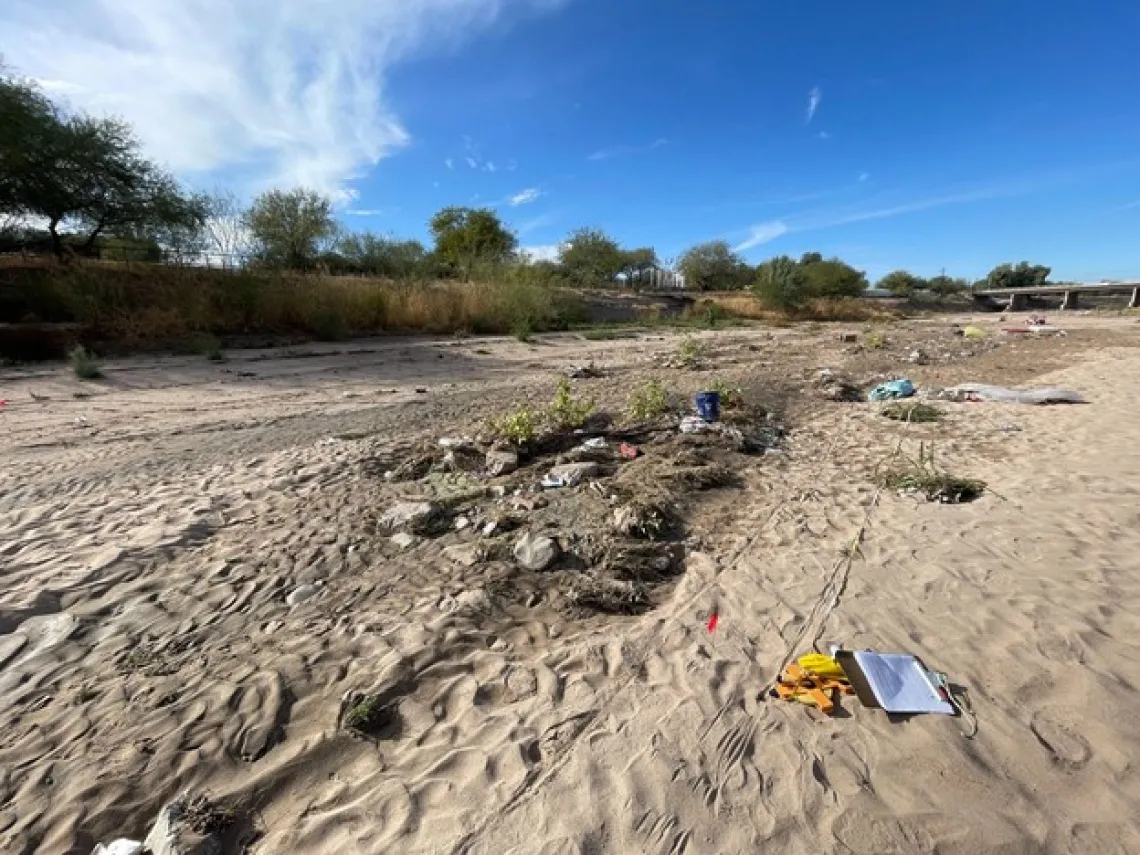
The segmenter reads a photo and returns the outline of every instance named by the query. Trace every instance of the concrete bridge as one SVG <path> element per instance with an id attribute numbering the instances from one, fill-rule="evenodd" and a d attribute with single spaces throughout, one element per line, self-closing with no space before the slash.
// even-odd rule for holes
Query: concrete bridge
<path id="1" fill-rule="evenodd" d="M 1036 287 L 981 289 L 971 291 L 975 301 L 982 304 L 989 302 L 1007 300 L 1008 304 L 1002 307 L 1008 311 L 1023 311 L 1026 307 L 1027 298 L 1031 296 L 1060 296 L 1062 300 L 1061 310 L 1072 310 L 1078 308 L 1078 299 L 1080 294 L 1098 295 L 1125 294 L 1130 295 L 1129 308 L 1140 308 L 1140 282 L 1111 282 L 1106 281 L 1094 283 L 1075 283 L 1064 285 L 1049 285 Z"/>

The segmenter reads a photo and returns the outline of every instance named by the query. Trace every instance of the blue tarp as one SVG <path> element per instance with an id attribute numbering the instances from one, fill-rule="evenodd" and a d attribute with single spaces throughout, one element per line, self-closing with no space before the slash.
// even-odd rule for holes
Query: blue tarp
<path id="1" fill-rule="evenodd" d="M 883 383 L 873 388 L 868 394 L 868 400 L 873 402 L 912 397 L 915 393 L 915 387 L 909 379 L 898 379 Z"/>

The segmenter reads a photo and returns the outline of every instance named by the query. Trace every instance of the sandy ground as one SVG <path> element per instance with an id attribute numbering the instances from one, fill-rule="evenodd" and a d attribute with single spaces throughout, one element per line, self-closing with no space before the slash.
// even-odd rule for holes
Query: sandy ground
<path id="1" fill-rule="evenodd" d="M 119 835 L 141 839 L 163 802 L 189 787 L 237 808 L 245 851 L 468 853 L 1123 853 L 1140 851 L 1140 649 L 1140 458 L 1132 443 L 1140 416 L 1140 330 L 1131 319 L 1067 318 L 1070 336 L 1029 341 L 1001 336 L 988 315 L 989 343 L 966 351 L 947 318 L 890 325 L 883 351 L 840 342 L 856 325 L 706 332 L 709 372 L 659 367 L 678 342 L 672 333 L 605 342 L 553 335 L 532 347 L 508 340 L 405 340 L 234 354 L 221 366 L 188 357 L 115 361 L 102 382 L 82 384 L 59 365 L 0 370 L 0 784 L 0 851 L 78 854 Z M 478 536 L 454 532 L 401 552 L 376 531 L 376 517 L 418 485 L 386 483 L 376 467 L 440 436 L 470 433 L 513 404 L 550 398 L 559 368 L 593 360 L 607 377 L 576 383 L 612 410 L 648 375 L 686 394 L 721 375 L 784 414 L 789 430 L 784 454 L 745 458 L 739 486 L 707 492 L 690 507 L 685 572 L 642 616 L 568 616 L 537 590 L 522 604 L 469 596 L 506 572 L 502 559 L 462 565 L 441 554 Z M 804 652 L 813 639 L 915 654 L 968 688 L 980 725 L 975 739 L 964 738 L 962 720 L 933 716 L 894 721 L 847 698 L 835 719 L 759 696 L 788 654 Z M 902 372 L 925 384 L 975 380 L 1071 386 L 1091 402 L 1066 408 L 946 403 L 944 423 L 906 427 L 882 418 L 871 405 L 819 402 L 805 390 L 821 367 L 845 370 L 864 382 Z M 944 506 L 877 490 L 872 471 L 896 446 L 912 453 L 932 440 L 942 467 L 987 480 L 991 490 L 970 505 Z M 338 723 L 343 698 L 379 685 L 399 687 L 399 722 L 375 740 L 350 735 Z M 859 529 L 865 538 L 837 607 L 820 609 L 824 586 Z M 291 608 L 284 600 L 300 583 L 323 582 L 320 596 Z M 934 357 L 927 365 L 906 362 L 914 346 Z"/>

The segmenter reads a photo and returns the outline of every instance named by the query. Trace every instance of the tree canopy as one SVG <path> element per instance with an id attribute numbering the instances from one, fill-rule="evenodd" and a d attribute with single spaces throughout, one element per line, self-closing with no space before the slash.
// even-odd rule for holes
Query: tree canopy
<path id="1" fill-rule="evenodd" d="M 560 248 L 559 259 L 563 274 L 570 282 L 582 286 L 612 286 L 619 273 L 623 272 L 626 265 L 626 256 L 617 242 L 598 228 L 580 228 L 570 234 Z"/>
<path id="2" fill-rule="evenodd" d="M 684 252 L 678 261 L 677 268 L 684 275 L 686 289 L 698 291 L 735 290 L 748 287 L 753 278 L 753 272 L 740 255 L 734 252 L 726 241 L 718 240 L 696 245 Z"/>
<path id="3" fill-rule="evenodd" d="M 515 256 L 518 244 L 516 236 L 503 223 L 494 211 L 488 208 L 446 207 L 433 216 L 429 225 L 435 244 L 435 254 L 441 262 L 451 266 L 465 278 L 470 278 L 473 267 L 479 263 L 497 265 L 512 260 Z"/>
<path id="4" fill-rule="evenodd" d="M 117 119 L 64 114 L 30 82 L 0 73 L 0 214 L 44 220 L 56 255 L 64 254 L 63 231 L 82 234 L 82 246 L 89 250 L 102 235 L 127 239 L 185 243 L 200 235 L 208 212 L 205 198 L 185 193 L 173 177 L 141 154 L 141 146 L 129 125 Z"/>
<path id="5" fill-rule="evenodd" d="M 809 253 L 802 257 L 799 265 L 803 273 L 809 288 L 814 296 L 827 298 L 850 297 L 860 296 L 869 284 L 864 273 L 837 258 L 824 259 L 817 253 Z"/>
<path id="6" fill-rule="evenodd" d="M 986 277 L 986 286 L 990 288 L 1039 287 L 1047 283 L 1052 268 L 1041 265 L 1033 265 L 1024 261 L 1016 265 L 1006 263 L 996 266 Z"/>
<path id="7" fill-rule="evenodd" d="M 245 223 L 254 244 L 253 256 L 258 263 L 271 267 L 298 270 L 315 268 L 323 248 L 337 235 L 337 225 L 333 216 L 331 200 L 315 191 L 303 188 L 296 188 L 288 191 L 274 190 L 267 191 L 255 198 L 245 216 Z"/>
<path id="8" fill-rule="evenodd" d="M 928 289 L 929 284 L 926 280 L 905 270 L 900 269 L 887 274 L 878 281 L 877 287 L 889 291 L 893 296 L 906 297 L 917 291 Z"/>

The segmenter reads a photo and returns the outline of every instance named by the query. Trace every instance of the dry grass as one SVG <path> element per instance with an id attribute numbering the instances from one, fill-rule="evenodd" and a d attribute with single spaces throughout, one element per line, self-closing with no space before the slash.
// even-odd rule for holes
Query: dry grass
<path id="1" fill-rule="evenodd" d="M 738 293 L 712 294 L 708 298 L 736 317 L 765 321 L 777 325 L 794 321 L 849 322 L 866 321 L 886 321 L 900 318 L 901 314 L 894 306 L 879 304 L 867 299 L 853 298 L 811 300 L 803 308 L 793 312 L 786 312 L 772 309 L 751 294 Z"/>
<path id="2" fill-rule="evenodd" d="M 246 271 L 229 271 L 156 265 L 74 262 L 63 265 L 43 260 L 0 263 L 0 322 L 76 322 L 87 328 L 89 338 L 122 349 L 165 347 L 206 334 L 224 338 L 243 335 L 298 336 L 329 340 L 387 332 L 446 333 L 507 333 L 525 326 L 536 331 L 564 328 L 578 313 L 573 299 L 548 287 L 505 273 L 502 281 L 487 283 L 436 282 L 400 283 L 381 279 Z"/>

